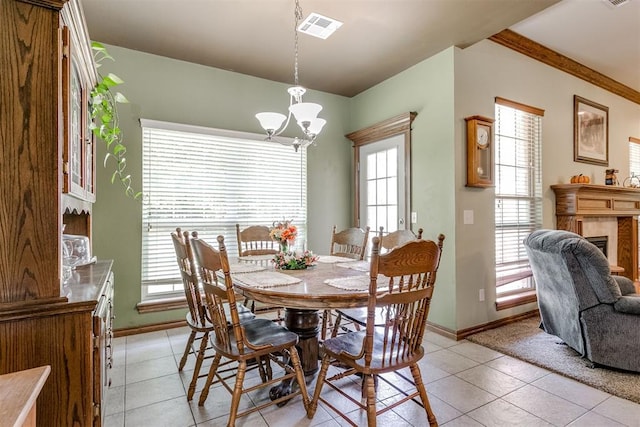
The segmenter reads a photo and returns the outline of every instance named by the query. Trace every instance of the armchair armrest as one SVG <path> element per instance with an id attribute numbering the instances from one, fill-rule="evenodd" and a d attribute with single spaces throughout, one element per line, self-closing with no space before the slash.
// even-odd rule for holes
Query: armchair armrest
<path id="1" fill-rule="evenodd" d="M 620 289 L 622 295 L 634 294 L 635 292 L 635 287 L 632 281 L 626 277 L 622 276 L 612 276 L 615 281 L 618 285 Z"/>
<path id="2" fill-rule="evenodd" d="M 636 294 L 635 295 L 623 296 L 614 304 L 615 310 L 618 312 L 630 314 L 640 315 L 640 295 Z"/>

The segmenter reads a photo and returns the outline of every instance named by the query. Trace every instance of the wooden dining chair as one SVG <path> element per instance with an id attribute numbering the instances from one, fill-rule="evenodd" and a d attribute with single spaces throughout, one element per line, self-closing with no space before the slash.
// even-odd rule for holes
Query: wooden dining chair
<path id="1" fill-rule="evenodd" d="M 363 260 L 366 255 L 366 249 L 370 227 L 368 226 L 363 229 L 355 227 L 345 229 L 338 232 L 336 230 L 337 227 L 334 225 L 332 230 L 330 251 L 330 255 L 350 258 L 359 260 Z"/>
<path id="2" fill-rule="evenodd" d="M 266 255 L 274 255 L 279 252 L 279 244 L 271 238 L 269 227 L 262 225 L 251 225 L 241 230 L 239 224 L 236 224 L 236 230 L 238 250 L 239 257 Z M 247 299 L 242 303 L 246 306 L 255 314 L 262 314 L 275 313 L 275 317 L 271 320 L 281 323 L 284 319 L 284 307 L 275 306 Z"/>
<path id="3" fill-rule="evenodd" d="M 206 355 L 208 343 L 208 335 L 213 329 L 213 325 L 206 320 L 205 310 L 202 299 L 188 236 L 188 232 L 184 232 L 179 227 L 171 235 L 176 255 L 176 258 L 184 288 L 188 309 L 186 321 L 191 331 L 177 370 L 182 371 L 190 354 L 195 355 L 196 360 L 192 377 L 187 392 L 187 399 L 191 400 L 194 394 L 199 372 Z M 195 345 L 199 342 L 199 346 Z"/>
<path id="4" fill-rule="evenodd" d="M 241 417 L 275 404 L 281 405 L 300 394 L 306 411 L 309 403 L 304 375 L 296 347 L 298 335 L 267 319 L 256 318 L 247 322 L 240 323 L 233 285 L 229 269 L 229 264 L 223 236 L 218 236 L 218 251 L 198 237 L 192 239 L 192 245 L 206 297 L 209 319 L 214 325 L 211 342 L 216 353 L 198 404 L 202 406 L 208 397 L 209 389 L 215 378 L 232 395 L 228 426 L 233 426 L 237 417 Z M 245 385 L 245 377 L 248 361 L 266 358 L 280 366 L 283 371 L 281 376 L 256 385 L 251 380 L 249 385 Z M 281 381 L 295 381 L 297 385 L 290 394 L 280 393 L 276 386 L 270 390 L 270 400 L 238 413 L 241 395 L 275 384 Z M 218 371 L 223 358 L 236 365 L 235 375 L 223 375 Z M 231 328 L 227 323 L 227 316 L 231 317 Z M 228 307 L 221 302 L 228 299 Z M 234 382 L 229 384 L 234 377 Z"/>
<path id="5" fill-rule="evenodd" d="M 342 330 L 347 331 L 354 329 L 359 331 L 366 321 L 366 308 L 360 307 L 347 310 L 335 310 L 331 319 L 333 323 L 331 336 L 334 337 Z M 418 229 L 418 235 L 414 234 L 411 230 L 399 230 L 386 234 L 384 232 L 384 227 L 380 225 L 378 237 L 380 238 L 380 253 L 387 252 L 395 247 L 410 241 L 422 238 L 423 228 Z"/>
<path id="6" fill-rule="evenodd" d="M 204 360 L 214 357 L 208 344 L 209 333 L 213 331 L 213 325 L 207 319 L 206 312 L 197 274 L 188 232 L 177 228 L 171 235 L 185 293 L 188 309 L 186 316 L 186 322 L 191 331 L 178 367 L 179 372 L 183 370 L 190 354 L 195 355 L 195 364 L 194 369 L 187 393 L 187 399 L 191 400 L 195 392 L 197 381 L 201 377 L 200 370 Z M 248 309 L 242 309 L 239 316 L 243 321 L 255 317 Z"/>
<path id="7" fill-rule="evenodd" d="M 333 337 L 337 336 L 341 330 L 348 331 L 347 327 L 351 327 L 356 330 L 359 330 L 366 325 L 367 317 L 367 311 L 366 307 L 357 307 L 353 308 L 335 310 L 336 314 L 331 335 Z M 438 246 L 441 255 L 445 236 L 441 234 L 438 237 Z M 413 240 L 416 240 L 414 235 L 414 239 L 407 240 L 400 245 L 394 244 L 400 240 L 396 236 L 395 242 L 391 244 L 390 249 L 392 250 L 395 248 Z M 409 231 L 410 235 L 406 233 L 400 233 L 406 237 L 410 237 L 413 233 Z M 423 230 L 419 228 L 419 236 L 422 237 Z M 383 239 L 380 239 L 380 249 L 382 249 L 382 243 Z M 377 311 L 376 319 L 380 319 L 379 313 Z"/>
<path id="8" fill-rule="evenodd" d="M 262 225 L 255 225 L 249 226 L 241 230 L 239 224 L 236 224 L 236 229 L 238 249 L 238 256 L 242 257 L 246 256 L 265 255 L 275 254 L 279 252 L 279 244 L 270 238 L 270 231 L 269 227 Z"/>
<path id="9" fill-rule="evenodd" d="M 336 232 L 337 227 L 334 225 L 332 231 L 330 249 L 330 255 L 344 257 L 363 261 L 366 255 L 366 250 L 370 228 L 369 225 L 364 229 L 353 227 Z M 321 339 L 325 339 L 329 330 L 333 327 L 335 315 L 328 309 L 323 311 L 322 316 Z"/>
<path id="10" fill-rule="evenodd" d="M 397 230 L 387 234 L 384 234 L 384 227 L 380 226 L 379 230 L 380 244 L 381 253 L 388 251 L 409 241 L 418 239 L 422 239 L 423 228 L 419 228 L 417 236 L 410 230 L 405 229 L 403 230 Z"/>
<path id="11" fill-rule="evenodd" d="M 422 343 L 441 253 L 441 247 L 433 241 L 415 240 L 393 249 L 385 254 L 380 255 L 380 239 L 376 236 L 373 240 L 372 247 L 366 329 L 362 331 L 356 331 L 325 340 L 322 344 L 323 357 L 312 400 L 307 414 L 308 418 L 313 418 L 319 401 L 353 425 L 357 425 L 340 408 L 345 405 L 336 405 L 337 399 L 346 399 L 362 410 L 366 411 L 368 427 L 376 426 L 376 417 L 385 412 L 419 396 L 430 426 L 437 426 L 436 418 L 431 408 L 418 363 L 425 353 Z M 397 375 L 409 382 L 408 387 L 398 387 L 404 394 L 401 398 L 378 410 L 376 406 L 375 376 L 398 371 L 408 367 L 412 375 L 412 380 L 402 375 Z M 352 397 L 341 380 L 352 375 L 362 376 L 362 394 L 364 403 Z M 332 396 L 323 396 L 322 392 L 325 385 L 331 388 Z M 336 370 L 327 376 L 330 365 Z"/>

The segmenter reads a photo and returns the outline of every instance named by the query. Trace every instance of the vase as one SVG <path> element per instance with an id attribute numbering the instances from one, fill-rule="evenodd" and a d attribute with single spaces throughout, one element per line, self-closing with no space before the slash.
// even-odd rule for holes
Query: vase
<path id="1" fill-rule="evenodd" d="M 289 245 L 288 241 L 283 241 L 285 242 L 279 242 L 280 246 L 280 251 L 286 254 L 289 250 Z"/>

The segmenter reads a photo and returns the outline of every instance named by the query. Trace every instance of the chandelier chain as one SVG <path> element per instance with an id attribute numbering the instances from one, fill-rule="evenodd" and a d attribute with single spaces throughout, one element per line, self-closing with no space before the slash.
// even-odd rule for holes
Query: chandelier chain
<path id="1" fill-rule="evenodd" d="M 297 87 L 299 85 L 298 74 L 298 27 L 300 22 L 303 18 L 303 12 L 298 0 L 295 0 L 295 5 L 294 14 L 295 18 L 294 35 L 294 83 Z"/>
<path id="2" fill-rule="evenodd" d="M 257 113 L 256 117 L 267 134 L 266 140 L 278 142 L 275 138 L 284 132 L 292 118 L 297 122 L 303 132 L 302 138 L 295 137 L 293 141 L 287 144 L 293 146 L 297 152 L 300 147 L 306 147 L 310 144 L 315 144 L 316 138 L 326 123 L 326 120 L 316 117 L 322 108 L 320 104 L 309 102 L 304 102 L 302 98 L 306 91 L 305 88 L 299 85 L 298 55 L 299 51 L 299 33 L 298 28 L 303 18 L 303 11 L 298 0 L 294 0 L 295 4 L 294 13 L 294 86 L 287 89 L 289 95 L 289 102 L 288 115 L 271 112 L 265 112 Z"/>

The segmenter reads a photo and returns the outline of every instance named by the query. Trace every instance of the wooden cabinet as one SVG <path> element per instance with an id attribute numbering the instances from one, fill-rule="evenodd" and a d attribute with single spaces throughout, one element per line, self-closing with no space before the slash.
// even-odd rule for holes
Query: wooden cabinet
<path id="1" fill-rule="evenodd" d="M 0 0 L 0 77 L 0 165 L 0 213 L 3 243 L 0 247 L 0 375 L 50 364 L 51 372 L 36 405 L 38 425 L 69 426 L 100 425 L 104 411 L 104 387 L 109 385 L 109 373 L 113 284 L 110 260 L 78 268 L 72 283 L 62 286 L 62 223 L 66 224 L 65 233 L 91 235 L 91 211 L 95 193 L 94 177 L 95 147 L 89 128 L 89 92 L 95 83 L 97 74 L 92 60 L 85 22 L 79 0 Z"/>
<path id="2" fill-rule="evenodd" d="M 99 297 L 97 305 L 93 315 L 93 360 L 94 364 L 93 371 L 94 396 L 93 399 L 94 405 L 99 408 L 99 412 L 100 424 L 96 418 L 94 425 L 99 425 L 103 424 L 106 408 L 105 391 L 111 384 L 110 370 L 113 365 L 113 349 L 112 345 L 113 333 L 113 321 L 114 317 L 113 308 L 113 291 L 114 283 L 113 272 L 107 275 L 106 282 Z"/>
<path id="3" fill-rule="evenodd" d="M 111 343 L 112 299 L 114 286 L 111 261 L 99 261 L 95 264 L 76 268 L 72 279 L 65 289 L 68 293 L 68 301 L 56 304 L 22 304 L 0 310 L 0 374 L 18 371 L 44 365 L 51 365 L 51 374 L 41 393 L 37 408 L 37 417 L 44 425 L 61 426 L 100 426 L 104 411 L 104 390 L 110 383 Z"/>
<path id="4" fill-rule="evenodd" d="M 90 90 L 95 86 L 97 79 L 89 42 L 81 18 L 81 13 L 76 2 L 70 2 L 62 11 L 61 15 L 62 69 L 62 77 L 61 81 L 64 137 L 63 142 L 63 192 L 70 194 L 82 200 L 95 201 L 95 137 L 92 132 L 92 123 L 90 109 Z"/>

